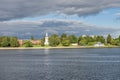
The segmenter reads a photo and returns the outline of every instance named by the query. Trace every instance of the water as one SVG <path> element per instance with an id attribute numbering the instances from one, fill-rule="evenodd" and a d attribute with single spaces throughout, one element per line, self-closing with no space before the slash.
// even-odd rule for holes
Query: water
<path id="1" fill-rule="evenodd" d="M 120 48 L 102 48 L 100 49 L 54 49 L 48 50 L 50 49 L 36 50 L 0 50 L 0 80 L 120 80 Z"/>

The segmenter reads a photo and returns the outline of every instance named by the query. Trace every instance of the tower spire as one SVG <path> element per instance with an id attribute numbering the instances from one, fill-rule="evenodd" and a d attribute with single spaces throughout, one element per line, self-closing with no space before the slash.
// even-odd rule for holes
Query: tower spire
<path id="1" fill-rule="evenodd" d="M 49 45 L 48 34 L 47 32 L 46 32 L 44 45 Z"/>
<path id="2" fill-rule="evenodd" d="M 46 31 L 46 37 L 48 37 L 48 33 Z"/>

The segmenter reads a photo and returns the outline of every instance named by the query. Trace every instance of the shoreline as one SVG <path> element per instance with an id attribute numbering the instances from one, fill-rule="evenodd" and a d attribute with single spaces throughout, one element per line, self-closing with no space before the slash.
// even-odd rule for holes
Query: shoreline
<path id="1" fill-rule="evenodd" d="M 67 47 L 0 47 L 0 50 L 26 50 L 39 49 L 89 49 L 92 48 L 90 49 L 99 48 L 120 48 L 119 46 L 107 46 L 101 47 L 87 46 L 71 46 Z"/>

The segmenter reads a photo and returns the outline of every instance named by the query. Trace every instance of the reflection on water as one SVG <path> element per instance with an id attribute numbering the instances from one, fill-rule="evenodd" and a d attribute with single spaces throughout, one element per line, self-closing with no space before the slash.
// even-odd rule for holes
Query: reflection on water
<path id="1" fill-rule="evenodd" d="M 45 54 L 49 54 L 49 50 L 51 49 L 44 49 L 44 52 Z"/>
<path id="2" fill-rule="evenodd" d="M 52 49 L 34 50 L 0 50 L 0 80 L 120 80 L 120 57 L 120 49 L 118 48 L 107 48 L 105 49 Z"/>
<path id="3" fill-rule="evenodd" d="M 46 54 L 46 56 L 44 58 L 44 65 L 50 65 L 48 62 L 50 61 L 49 54 L 49 49 L 44 49 L 44 54 Z"/>

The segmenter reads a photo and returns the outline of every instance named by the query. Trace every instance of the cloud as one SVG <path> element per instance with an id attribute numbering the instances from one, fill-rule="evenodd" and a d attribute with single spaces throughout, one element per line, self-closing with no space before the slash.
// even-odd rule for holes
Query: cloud
<path id="1" fill-rule="evenodd" d="M 103 35 L 111 33 L 116 33 L 114 32 L 120 31 L 119 29 L 115 30 L 117 29 L 104 28 L 100 28 L 93 25 L 87 24 L 84 22 L 76 20 L 72 20 L 58 19 L 45 19 L 47 20 L 33 21 L 24 21 L 20 20 L 12 21 L 8 21 L 0 22 L 0 35 L 5 36 L 5 35 L 10 36 L 18 36 L 20 38 L 27 39 L 25 38 L 30 38 L 31 34 L 33 36 L 35 36 L 35 38 L 39 38 L 44 37 L 46 31 L 47 33 L 48 31 L 49 35 L 56 33 L 60 35 L 60 34 L 65 33 L 70 34 L 68 35 L 73 34 L 74 34 L 78 36 L 81 35 Z"/>
<path id="2" fill-rule="evenodd" d="M 4 21 L 8 20 L 17 19 L 28 17 L 40 16 L 41 15 L 46 15 L 50 13 L 56 13 L 71 15 L 75 15 L 75 14 L 79 16 L 83 16 L 92 15 L 99 13 L 99 12 L 105 10 L 103 9 L 111 8 L 120 7 L 120 0 L 0 0 L 0 21 Z"/>
<path id="3" fill-rule="evenodd" d="M 88 30 L 84 30 L 87 31 L 89 32 L 91 30 L 86 29 Z"/>
<path id="4" fill-rule="evenodd" d="M 120 13 L 116 13 L 115 15 L 120 17 Z"/>
<path id="5" fill-rule="evenodd" d="M 120 36 L 120 31 L 115 31 L 117 32 L 113 32 L 111 35 L 116 38 L 116 37 Z"/>
<path id="6" fill-rule="evenodd" d="M 120 13 L 115 13 L 117 14 L 113 14 L 115 15 L 117 20 L 120 20 Z"/>

